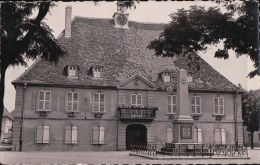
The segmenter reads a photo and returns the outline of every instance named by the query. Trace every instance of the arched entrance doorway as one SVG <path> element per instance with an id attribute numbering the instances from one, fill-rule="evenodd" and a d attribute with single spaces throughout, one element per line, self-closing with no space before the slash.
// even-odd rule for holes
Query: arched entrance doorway
<path id="1" fill-rule="evenodd" d="M 130 150 L 131 149 L 131 145 L 135 144 L 146 145 L 147 143 L 147 129 L 144 125 L 138 124 L 133 124 L 129 125 L 126 129 L 126 150 Z"/>

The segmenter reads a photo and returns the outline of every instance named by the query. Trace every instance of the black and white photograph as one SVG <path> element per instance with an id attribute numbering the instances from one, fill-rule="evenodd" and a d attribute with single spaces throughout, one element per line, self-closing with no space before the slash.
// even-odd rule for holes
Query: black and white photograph
<path id="1" fill-rule="evenodd" d="M 260 95 L 259 4 L 258 0 L 234 1 L 137 1 L 129 0 L 127 1 L 40 1 L 0 1 L 1 56 L 0 65 L 1 69 L 0 80 L 0 164 L 23 165 L 23 164 L 44 165 L 123 164 L 228 164 L 232 163 L 243 164 L 260 163 Z"/>

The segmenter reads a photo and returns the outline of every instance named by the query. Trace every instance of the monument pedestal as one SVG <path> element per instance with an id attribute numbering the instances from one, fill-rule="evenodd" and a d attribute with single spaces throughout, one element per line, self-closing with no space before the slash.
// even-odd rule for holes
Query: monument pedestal
<path id="1" fill-rule="evenodd" d="M 174 120 L 173 123 L 173 133 L 174 131 L 173 139 L 173 143 L 192 143 L 193 141 L 193 128 L 194 120 L 189 116 L 187 116 L 186 115 L 184 119 L 182 115 L 182 118 L 179 118 Z"/>

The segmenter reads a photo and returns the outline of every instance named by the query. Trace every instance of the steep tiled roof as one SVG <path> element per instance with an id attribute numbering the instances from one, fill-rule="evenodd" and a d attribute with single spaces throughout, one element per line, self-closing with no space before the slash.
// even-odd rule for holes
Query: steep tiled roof
<path id="1" fill-rule="evenodd" d="M 146 48 L 149 42 L 158 37 L 163 28 L 164 24 L 147 23 L 129 22 L 129 29 L 114 28 L 114 23 L 112 19 L 102 19 L 92 18 L 76 17 L 72 23 L 72 32 L 71 37 L 68 38 L 64 37 L 64 32 L 59 38 L 60 43 L 67 48 L 68 55 L 59 61 L 59 62 L 56 66 L 45 61 L 41 60 L 34 65 L 24 74 L 14 81 L 14 83 L 20 83 L 26 81 L 29 83 L 48 84 L 71 85 L 96 86 L 115 86 L 127 80 L 128 78 L 137 73 L 151 81 L 162 89 L 169 84 L 165 84 L 158 78 L 159 74 L 166 69 L 177 71 L 179 68 L 188 69 L 185 61 L 181 59 L 171 58 L 155 57 L 153 51 Z M 232 90 L 237 87 L 229 81 L 205 62 L 204 60 L 200 59 L 201 63 L 201 70 L 194 74 L 195 82 L 190 84 L 190 89 L 196 89 L 209 90 L 213 88 L 217 90 Z M 63 73 L 66 65 L 79 65 L 79 75 L 77 79 L 68 79 Z M 90 68 L 95 65 L 102 65 L 102 79 L 93 79 L 91 75 L 88 74 Z M 171 84 L 175 89 L 176 85 L 176 80 Z"/>

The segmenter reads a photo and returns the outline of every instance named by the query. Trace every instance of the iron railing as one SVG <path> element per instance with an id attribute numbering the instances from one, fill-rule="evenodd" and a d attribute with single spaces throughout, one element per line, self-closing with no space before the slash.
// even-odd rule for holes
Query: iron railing
<path id="1" fill-rule="evenodd" d="M 177 156 L 177 157 L 184 156 L 194 156 L 192 157 L 199 156 L 203 156 L 201 157 L 207 156 L 211 157 L 213 156 L 236 157 L 248 157 L 248 149 L 246 145 L 240 144 L 234 145 L 236 144 L 170 144 L 168 143 L 163 146 L 155 144 L 141 145 L 133 145 L 131 146 L 132 150 L 131 151 L 133 154 L 150 156 L 155 157 L 158 155 L 162 155 Z"/>
<path id="2" fill-rule="evenodd" d="M 128 106 L 121 106 L 119 107 L 118 108 L 118 117 L 121 119 L 144 119 L 153 120 L 156 116 L 156 110 L 158 110 L 158 108 L 154 107 L 144 107 Z"/>

